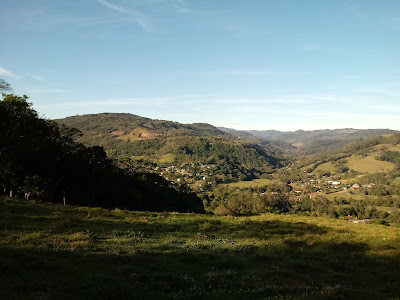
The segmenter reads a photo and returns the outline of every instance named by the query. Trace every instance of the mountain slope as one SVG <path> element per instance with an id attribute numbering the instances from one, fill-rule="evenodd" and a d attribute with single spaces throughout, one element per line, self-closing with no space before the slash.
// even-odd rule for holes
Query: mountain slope
<path id="1" fill-rule="evenodd" d="M 110 134 L 121 139 L 142 139 L 158 137 L 185 136 L 219 136 L 229 138 L 228 134 L 211 125 L 203 123 L 183 124 L 176 122 L 160 120 L 156 120 L 126 113 L 103 113 L 99 114 L 93 114 L 69 117 L 62 119 L 56 121 L 64 124 L 69 127 L 76 127 L 87 135 L 94 134 Z"/>
<path id="2" fill-rule="evenodd" d="M 251 139 L 257 139 L 259 138 L 247 132 L 233 129 L 232 128 L 220 127 L 216 127 L 220 130 L 230 134 L 238 138 Z"/>
<path id="3" fill-rule="evenodd" d="M 320 176 L 324 175 L 328 176 L 332 176 L 336 179 L 358 178 L 358 182 L 363 178 L 370 178 L 374 176 L 386 177 L 386 185 L 398 185 L 396 178 L 400 176 L 400 133 L 391 135 L 379 136 L 368 139 L 360 139 L 345 146 L 342 151 L 333 152 L 329 154 L 321 154 L 310 156 L 304 160 L 300 160 L 296 163 L 301 169 L 308 173 L 314 173 Z M 369 179 L 365 179 L 366 183 Z"/>
<path id="4" fill-rule="evenodd" d="M 370 138 L 381 135 L 396 133 L 398 131 L 387 129 L 362 129 L 344 128 L 346 129 L 322 130 L 315 130 L 309 131 L 299 130 L 292 132 L 284 132 L 272 130 L 260 131 L 255 130 L 245 131 L 261 139 L 273 140 L 277 140 L 286 142 L 296 146 L 298 148 L 305 154 L 309 154 L 327 151 L 331 151 L 340 149 L 351 142 L 359 138 Z"/>
<path id="5" fill-rule="evenodd" d="M 264 172 L 269 172 L 275 167 L 281 165 L 278 156 L 282 153 L 271 145 L 267 144 L 265 146 L 255 141 L 239 139 L 208 124 L 181 124 L 176 122 L 155 120 L 129 114 L 106 114 L 101 114 L 70 117 L 56 121 L 61 124 L 79 129 L 83 134 L 77 140 L 88 146 L 98 145 L 102 146 L 116 157 L 120 155 L 144 158 L 163 165 L 206 164 L 213 166 L 214 175 L 224 175 L 228 178 L 253 178 Z"/>
<path id="6" fill-rule="evenodd" d="M 258 142 L 259 143 L 266 147 L 276 148 L 282 150 L 291 150 L 296 149 L 296 147 L 289 143 L 282 140 L 268 139 L 268 140 L 251 134 L 245 131 L 241 131 L 230 128 L 220 127 L 216 127 L 220 130 L 230 134 L 237 138 L 241 139 L 245 139 Z"/>
<path id="7" fill-rule="evenodd" d="M 292 132 L 286 132 L 271 130 L 262 131 L 254 130 L 244 131 L 262 139 L 282 140 L 291 143 L 306 143 L 311 142 L 316 140 L 339 139 L 349 139 L 366 138 L 370 138 L 379 135 L 396 133 L 398 131 L 387 129 L 360 129 L 347 128 L 343 129 L 336 129 L 332 130 L 328 129 L 322 130 L 315 130 L 309 131 L 299 130 Z"/>

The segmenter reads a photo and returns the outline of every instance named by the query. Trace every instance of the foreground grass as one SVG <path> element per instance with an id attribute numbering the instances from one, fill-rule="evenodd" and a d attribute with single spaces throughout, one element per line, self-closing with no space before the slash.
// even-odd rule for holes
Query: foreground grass
<path id="1" fill-rule="evenodd" d="M 73 207 L 0 198 L 0 299 L 49 299 L 82 298 L 105 299 L 152 298 L 249 298 L 254 299 L 276 298 L 280 299 L 317 298 L 398 299 L 400 295 L 400 229 L 369 224 L 354 224 L 341 220 L 283 215 L 264 214 L 250 217 L 219 217 L 189 214 L 112 211 L 95 208 Z"/>

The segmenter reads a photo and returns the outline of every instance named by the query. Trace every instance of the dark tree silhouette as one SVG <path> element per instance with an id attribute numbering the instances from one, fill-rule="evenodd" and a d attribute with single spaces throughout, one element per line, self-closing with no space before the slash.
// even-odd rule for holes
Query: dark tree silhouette
<path id="1" fill-rule="evenodd" d="M 180 189 L 156 174 L 150 174 L 125 170 L 118 168 L 107 158 L 103 148 L 98 146 L 87 147 L 73 141 L 79 131 L 62 126 L 58 126 L 55 122 L 39 118 L 37 112 L 32 109 L 27 96 L 19 96 L 11 94 L 3 94 L 3 98 L 0 102 L 0 185 L 5 193 L 9 195 L 77 205 L 98 206 L 113 208 L 117 207 L 136 210 L 175 211 L 202 211 L 202 204 L 195 194 Z"/>

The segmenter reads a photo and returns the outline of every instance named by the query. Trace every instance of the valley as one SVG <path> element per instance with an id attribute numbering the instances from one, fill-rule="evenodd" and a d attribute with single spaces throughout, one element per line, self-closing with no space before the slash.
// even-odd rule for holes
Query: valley
<path id="1" fill-rule="evenodd" d="M 365 299 L 400 300 L 400 38 L 400 0 L 290 1 L 261 0 L 247 1 L 143 0 L 139 1 L 116 0 L 58 1 L 0 0 L 1 45 L 0 53 L 0 300 L 127 299 L 183 299 L 232 300 Z"/>
<path id="2" fill-rule="evenodd" d="M 374 298 L 391 299 L 399 296 L 400 200 L 400 133 L 388 134 L 350 141 L 338 150 L 328 152 L 324 146 L 312 154 L 285 141 L 238 137 L 207 124 L 185 124 L 150 119 L 128 114 L 103 114 L 71 117 L 64 120 L 51 121 L 40 118 L 25 97 L 6 94 L 0 104 L 3 125 L 0 129 L 0 183 L 4 195 L 0 195 L 0 263 L 1 269 L 0 297 L 5 299 L 100 298 L 232 298 L 268 299 L 273 298 Z"/>
<path id="3" fill-rule="evenodd" d="M 100 114 L 66 118 L 57 122 L 76 128 L 82 132 L 77 140 L 89 146 L 96 144 L 103 146 L 109 156 L 121 168 L 133 168 L 137 171 L 155 173 L 179 186 L 185 186 L 196 193 L 202 201 L 206 212 L 222 215 L 239 215 L 264 212 L 273 212 L 320 216 L 324 215 L 342 219 L 348 217 L 386 224 L 396 224 L 400 222 L 400 195 L 399 174 L 400 135 L 392 130 L 364 130 L 350 129 L 307 131 L 299 131 L 288 133 L 273 131 L 239 131 L 227 128 L 216 128 L 207 124 L 184 124 L 168 121 L 154 120 L 126 114 Z M 327 141 L 330 146 L 334 145 L 335 150 L 327 150 Z M 313 153 L 308 152 L 311 144 L 314 148 Z M 264 137 L 272 138 L 267 141 Z"/>

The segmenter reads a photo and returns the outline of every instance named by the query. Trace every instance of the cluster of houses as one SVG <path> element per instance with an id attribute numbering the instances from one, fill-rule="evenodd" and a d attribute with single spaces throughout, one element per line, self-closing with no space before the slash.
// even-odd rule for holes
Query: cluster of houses
<path id="1" fill-rule="evenodd" d="M 199 163 L 192 163 L 188 164 L 182 164 L 178 166 L 174 166 L 174 165 L 166 167 L 157 167 L 157 171 L 166 179 L 171 181 L 180 182 L 184 180 L 188 183 L 191 184 L 195 183 L 199 181 L 206 181 L 209 177 L 214 175 L 214 171 L 215 167 L 214 165 L 210 165 Z M 197 185 L 202 185 L 201 183 Z"/>
<path id="2" fill-rule="evenodd" d="M 322 180 L 306 179 L 308 180 L 304 182 L 300 185 L 304 187 L 309 186 L 310 186 L 315 188 L 317 192 L 321 193 L 324 192 L 333 192 L 337 189 L 346 190 L 356 190 L 360 188 L 371 188 L 375 186 L 375 183 L 364 184 L 354 183 L 355 184 L 343 183 L 342 181 L 338 180 Z M 305 190 L 301 189 L 299 189 L 294 192 L 298 194 L 305 192 Z M 313 174 L 309 174 L 307 175 L 311 175 Z"/>

